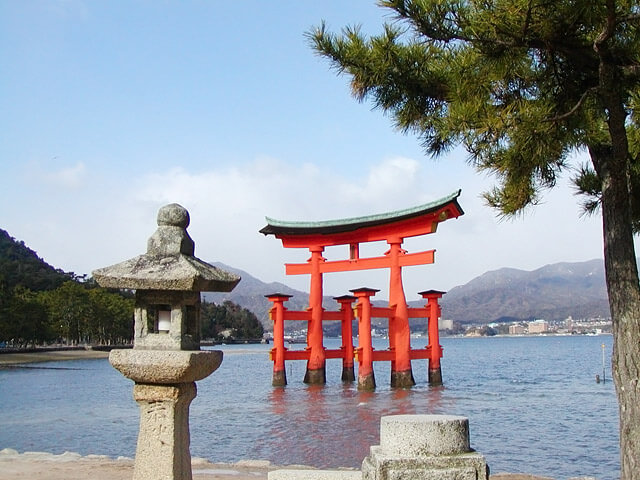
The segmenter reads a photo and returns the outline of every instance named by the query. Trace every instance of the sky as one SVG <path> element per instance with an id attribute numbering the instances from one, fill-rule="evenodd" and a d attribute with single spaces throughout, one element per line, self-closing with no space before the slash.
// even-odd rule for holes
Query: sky
<path id="1" fill-rule="evenodd" d="M 366 33 L 379 33 L 383 22 L 393 19 L 372 0 L 305 2 L 270 1 L 138 0 L 89 1 L 79 0 L 0 1 L 0 227 L 31 248 L 50 265 L 81 275 L 144 253 L 148 237 L 155 231 L 157 210 L 165 204 L 178 202 L 191 213 L 189 233 L 196 243 L 196 256 L 208 262 L 218 261 L 246 271 L 266 282 L 276 281 L 308 291 L 309 276 L 285 276 L 284 264 L 306 262 L 308 250 L 284 249 L 278 239 L 258 233 L 267 216 L 283 220 L 327 220 L 387 212 L 431 202 L 461 189 L 459 200 L 465 215 L 442 223 L 435 234 L 405 240 L 404 248 L 411 252 L 436 249 L 435 264 L 404 268 L 404 283 L 408 300 L 418 299 L 417 292 L 429 289 L 448 290 L 490 270 L 506 267 L 533 270 L 552 263 L 584 261 L 603 257 L 601 217 L 584 217 L 570 184 L 571 170 L 564 173 L 555 189 L 542 195 L 542 203 L 514 219 L 502 219 L 482 201 L 481 194 L 495 185 L 493 177 L 475 171 L 467 162 L 467 154 L 460 148 L 436 159 L 426 156 L 417 138 L 395 130 L 391 120 L 369 103 L 360 103 L 351 97 L 348 82 L 312 51 L 304 34 L 324 20 L 333 32 L 358 23 Z M 371 271 L 325 274 L 325 294 L 340 295 L 362 286 L 380 289 L 383 297 L 388 284 L 388 272 Z M 387 248 L 386 243 L 361 247 L 361 255 L 380 256 Z M 346 258 L 348 247 L 331 247 L 324 254 L 328 260 Z M 586 159 L 579 151 L 570 162 L 576 167 Z"/>

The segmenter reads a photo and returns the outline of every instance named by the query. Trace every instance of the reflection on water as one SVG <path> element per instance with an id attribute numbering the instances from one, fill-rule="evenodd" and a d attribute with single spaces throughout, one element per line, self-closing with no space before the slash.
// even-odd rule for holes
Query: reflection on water
<path id="1" fill-rule="evenodd" d="M 342 384 L 340 360 L 327 362 L 327 386 L 304 386 L 305 362 L 287 362 L 288 387 L 271 388 L 271 365 L 266 354 L 270 346 L 224 346 L 225 359 L 217 372 L 198 383 L 198 395 L 191 407 L 191 454 L 220 462 L 233 462 L 245 459 L 266 459 L 278 464 L 302 464 L 320 467 L 359 466 L 372 445 L 378 444 L 380 416 L 395 414 L 451 414 L 469 416 L 472 446 L 485 455 L 493 471 L 516 471 L 561 478 L 590 475 L 605 480 L 618 478 L 617 404 L 612 382 L 596 384 L 594 378 L 602 369 L 602 342 L 611 353 L 611 337 L 540 337 L 524 338 L 442 339 L 446 354 L 443 360 L 444 387 L 428 387 L 426 361 L 413 361 L 415 388 L 395 391 L 389 388 L 389 363 L 375 363 L 375 373 L 378 387 L 375 392 L 358 392 L 355 384 Z M 134 455 L 138 424 L 138 409 L 132 398 L 132 385 L 103 359 L 41 364 L 55 369 L 22 369 L 0 370 L 0 447 L 61 453 L 67 450 L 85 454 Z"/>

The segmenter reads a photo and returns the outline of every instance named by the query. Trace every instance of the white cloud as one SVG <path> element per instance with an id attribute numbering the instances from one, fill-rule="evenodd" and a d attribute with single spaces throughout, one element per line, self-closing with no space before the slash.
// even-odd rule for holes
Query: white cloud
<path id="1" fill-rule="evenodd" d="M 56 188 L 75 189 L 83 187 L 87 179 L 87 170 L 85 164 L 79 161 L 72 165 L 55 168 L 47 168 L 38 163 L 32 163 L 29 169 L 32 176 L 49 187 Z M 54 157 L 52 161 L 56 161 L 58 157 Z"/>
<path id="2" fill-rule="evenodd" d="M 396 157 L 387 160 L 371 168 L 367 180 L 366 191 L 376 194 L 382 194 L 386 192 L 392 193 L 397 191 L 400 185 L 403 189 L 407 184 L 411 185 L 420 169 L 420 165 L 418 161 L 412 159 L 400 157 Z"/>
<path id="3" fill-rule="evenodd" d="M 460 219 L 443 222 L 435 234 L 406 240 L 405 247 L 409 252 L 436 249 L 436 264 L 405 269 L 405 287 L 408 299 L 415 299 L 417 291 L 431 288 L 449 289 L 489 270 L 505 267 L 533 269 L 552 262 L 588 260 L 603 255 L 599 219 L 579 219 L 577 203 L 567 186 L 562 185 L 548 196 L 545 203 L 521 218 L 509 221 L 499 221 L 491 210 L 483 205 L 479 195 L 491 182 L 464 170 L 456 177 L 438 179 L 437 169 L 408 158 L 390 158 L 369 167 L 358 176 L 346 177 L 321 165 L 307 164 L 289 164 L 273 158 L 261 157 L 252 162 L 214 168 L 198 172 L 183 168 L 152 172 L 139 178 L 98 179 L 80 163 L 49 173 L 50 185 L 85 183 L 81 202 L 73 192 L 62 192 L 51 200 L 41 196 L 28 208 L 23 204 L 20 217 L 29 219 L 29 228 L 21 227 L 25 237 L 7 228 L 57 267 L 81 273 L 124 260 L 144 252 L 148 238 L 156 228 L 155 220 L 158 207 L 175 201 L 186 207 L 191 215 L 190 234 L 196 243 L 196 255 L 207 261 L 220 261 L 247 271 L 265 281 L 279 281 L 301 289 L 308 289 L 308 276 L 286 277 L 283 263 L 305 262 L 308 251 L 283 248 L 279 240 L 257 233 L 265 224 L 265 216 L 288 220 L 319 220 L 372 214 L 416 205 L 439 198 L 459 188 L 464 189 L 459 201 L 466 213 Z M 386 294 L 387 272 L 368 272 L 325 275 L 326 294 L 340 294 L 364 285 L 382 289 L 380 296 Z M 331 259 L 347 257 L 346 246 L 327 249 L 326 256 Z M 362 248 L 365 255 L 381 255 L 387 247 L 380 244 Z M 31 196 L 47 194 L 31 192 Z"/>

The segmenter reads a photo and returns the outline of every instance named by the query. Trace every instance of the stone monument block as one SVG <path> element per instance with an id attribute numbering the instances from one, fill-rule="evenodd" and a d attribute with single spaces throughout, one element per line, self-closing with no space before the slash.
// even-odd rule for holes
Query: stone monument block
<path id="1" fill-rule="evenodd" d="M 489 473 L 485 458 L 470 448 L 468 420 L 466 417 L 443 415 L 399 415 L 381 417 L 380 445 L 370 447 L 370 455 L 364 459 L 362 466 L 362 480 L 487 480 Z"/>

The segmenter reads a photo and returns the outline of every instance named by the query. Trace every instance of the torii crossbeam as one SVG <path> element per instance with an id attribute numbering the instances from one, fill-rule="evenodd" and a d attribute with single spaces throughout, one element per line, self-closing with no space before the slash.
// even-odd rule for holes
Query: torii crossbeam
<path id="1" fill-rule="evenodd" d="M 286 319 L 308 320 L 307 351 L 299 357 L 307 359 L 306 383 L 321 384 L 326 383 L 325 366 L 327 352 L 323 345 L 322 321 L 328 317 L 322 306 L 324 273 L 341 272 L 385 268 L 390 269 L 389 308 L 372 316 L 389 317 L 389 352 L 379 360 L 391 360 L 391 385 L 396 388 L 415 385 L 411 368 L 411 359 L 428 357 L 412 355 L 409 325 L 410 314 L 429 319 L 429 342 L 428 351 L 430 384 L 441 383 L 440 360 L 442 352 L 438 339 L 437 318 L 439 311 L 437 300 L 445 292 L 427 291 L 428 306 L 423 309 L 408 309 L 402 282 L 402 267 L 434 263 L 434 250 L 409 253 L 402 248 L 403 239 L 436 232 L 439 222 L 465 214 L 457 201 L 461 190 L 437 201 L 407 209 L 369 216 L 318 222 L 294 222 L 277 220 L 267 217 L 267 225 L 259 232 L 279 238 L 285 248 L 308 248 L 312 256 L 304 264 L 286 264 L 287 275 L 311 274 L 308 312 L 290 312 L 290 317 L 285 317 L 283 303 L 287 297 L 279 294 L 267 295 L 275 303 L 272 312 L 282 322 Z M 277 338 L 274 324 L 274 348 L 271 355 L 274 360 L 274 384 L 286 384 L 284 366 L 285 354 L 284 341 Z M 360 258 L 359 244 L 373 241 L 387 241 L 389 249 L 384 255 L 370 258 Z M 349 258 L 344 260 L 328 261 L 321 256 L 326 246 L 349 245 Z M 370 308 L 366 306 L 375 290 L 366 288 L 352 291 L 358 299 L 359 319 Z M 358 385 L 375 385 L 372 373 L 359 357 Z M 369 325 L 368 343 L 362 339 L 366 332 L 359 331 L 360 346 L 356 356 L 371 351 L 371 338 Z M 343 361 L 348 350 L 343 339 Z M 283 334 L 283 323 L 278 326 L 278 336 Z"/>

